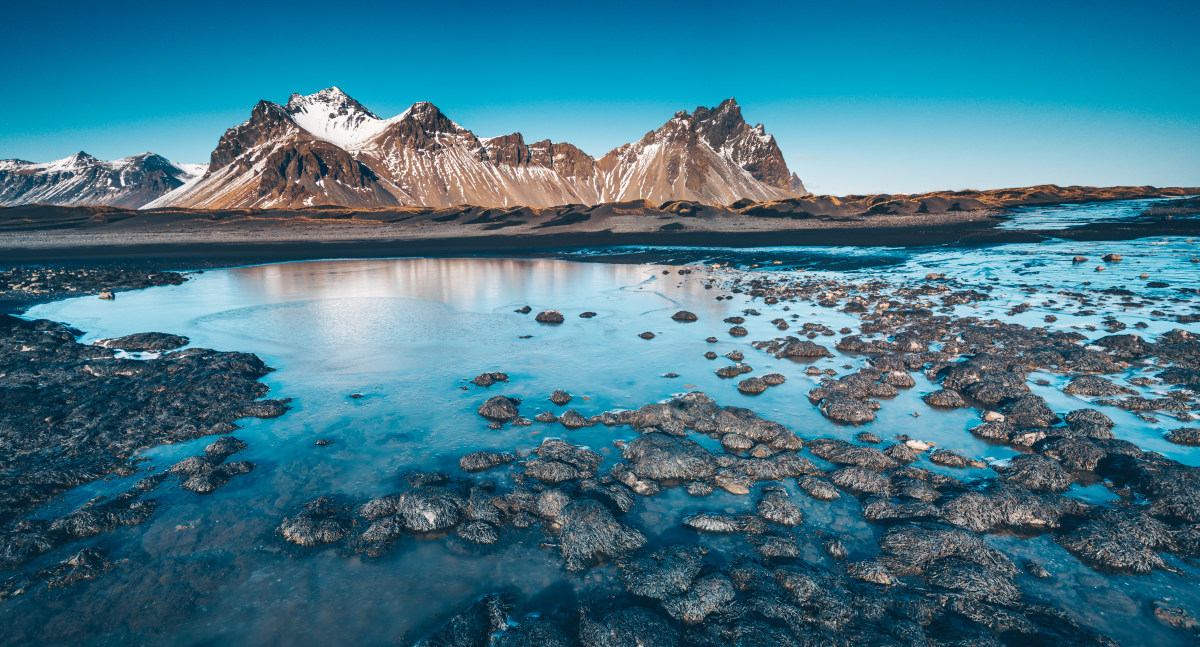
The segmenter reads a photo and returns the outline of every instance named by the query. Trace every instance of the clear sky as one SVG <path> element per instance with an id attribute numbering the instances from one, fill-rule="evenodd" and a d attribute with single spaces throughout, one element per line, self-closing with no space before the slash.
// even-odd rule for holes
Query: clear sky
<path id="1" fill-rule="evenodd" d="M 3 72 L 0 95 L 0 157 L 47 161 L 82 149 L 105 160 L 150 150 L 181 162 L 205 162 L 224 130 L 245 120 L 257 99 L 285 102 L 291 92 L 311 93 L 335 84 L 384 118 L 417 101 L 428 100 L 481 137 L 521 131 L 529 142 L 545 138 L 572 142 L 595 156 L 659 126 L 677 111 L 736 97 L 748 121 L 762 123 L 776 136 L 788 163 L 814 192 L 839 194 L 1058 184 L 1200 185 L 1200 1 L 1146 2 L 777 2 L 420 2 L 291 2 L 285 3 L 223 2 L 106 3 L 96 2 L 8 2 L 0 20 Z"/>

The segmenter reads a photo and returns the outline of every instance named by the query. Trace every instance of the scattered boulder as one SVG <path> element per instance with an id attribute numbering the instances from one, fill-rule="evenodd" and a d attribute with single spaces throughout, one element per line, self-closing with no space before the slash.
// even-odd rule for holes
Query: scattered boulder
<path id="1" fill-rule="evenodd" d="M 519 416 L 518 406 L 521 401 L 503 396 L 495 396 L 484 402 L 478 409 L 479 415 L 488 420 L 501 423 L 511 421 L 515 419 Z"/>

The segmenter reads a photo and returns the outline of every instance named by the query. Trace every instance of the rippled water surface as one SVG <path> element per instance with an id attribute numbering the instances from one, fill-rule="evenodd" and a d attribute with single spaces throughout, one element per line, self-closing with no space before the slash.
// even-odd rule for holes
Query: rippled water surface
<path id="1" fill-rule="evenodd" d="M 803 374 L 810 364 L 776 359 L 753 349 L 749 342 L 782 335 L 768 322 L 779 316 L 857 329 L 858 319 L 832 309 L 798 304 L 769 306 L 743 295 L 717 302 L 726 268 L 699 268 L 692 275 L 663 274 L 663 265 L 468 258 L 326 261 L 247 267 L 195 274 L 183 285 L 120 294 L 114 302 L 82 297 L 36 307 L 28 316 L 64 321 L 87 332 L 84 341 L 154 330 L 188 335 L 192 346 L 255 352 L 278 370 L 266 378 L 272 397 L 293 397 L 293 410 L 276 420 L 247 420 L 236 435 L 250 446 L 240 457 L 259 466 L 206 497 L 164 483 L 153 495 L 162 505 L 148 522 L 100 537 L 93 543 L 124 562 L 96 581 L 8 602 L 6 642 L 329 645 L 410 642 L 475 596 L 502 587 L 523 592 L 530 610 L 559 591 L 613 575 L 610 567 L 571 576 L 537 530 L 516 531 L 493 552 L 466 551 L 450 540 L 404 540 L 381 558 L 346 557 L 339 549 L 288 548 L 274 533 L 282 517 L 316 496 L 333 493 L 359 500 L 397 490 L 405 470 L 458 472 L 457 459 L 468 451 L 528 449 L 550 436 L 590 445 L 612 462 L 619 454 L 611 442 L 635 435 L 631 429 L 597 427 L 568 432 L 558 424 L 490 430 L 474 410 L 497 393 L 522 398 L 522 415 L 559 409 L 545 399 L 557 388 L 576 395 L 571 405 L 585 415 L 654 402 L 684 391 L 703 390 L 721 404 L 746 406 L 805 437 L 851 438 L 860 429 L 840 427 L 823 418 L 804 396 L 819 379 Z M 853 279 L 909 280 L 936 271 L 994 287 L 995 300 L 960 312 L 1104 335 L 1098 317 L 1061 315 L 1055 324 L 1043 324 L 1040 304 L 1064 289 L 1128 287 L 1144 294 L 1170 294 L 1181 285 L 1197 286 L 1196 245 L 1182 238 L 1117 243 L 1048 243 L 979 249 L 892 250 L 814 249 L 707 250 L 707 258 L 768 272 L 799 269 Z M 1057 575 L 1049 581 L 1020 576 L 1020 586 L 1125 643 L 1187 644 L 1181 633 L 1165 630 L 1145 611 L 1148 599 L 1166 599 L 1200 613 L 1194 568 L 1169 558 L 1186 575 L 1160 572 L 1144 577 L 1106 577 L 1087 568 L 1051 540 L 987 537 L 1017 562 L 1035 557 Z M 986 444 L 965 431 L 978 423 L 978 410 L 934 411 L 919 396 L 937 388 L 916 372 L 917 386 L 886 402 L 870 429 L 886 439 L 903 432 L 988 461 L 1004 461 L 1014 450 Z M 786 483 L 804 514 L 805 558 L 822 562 L 821 534 L 839 533 L 856 557 L 873 556 L 878 529 L 863 523 L 852 496 L 829 504 L 810 500 Z M 698 541 L 679 526 L 679 518 L 701 508 L 748 511 L 757 497 L 723 494 L 695 500 L 677 488 L 640 501 L 626 520 L 643 528 L 652 541 Z M 783 372 L 787 383 L 754 398 L 737 393 L 734 380 L 718 380 L 703 352 L 742 350 L 757 374 Z M 1160 438 L 1179 421 L 1151 424 L 1108 406 L 1118 436 L 1190 464 L 1200 464 L 1197 450 L 1171 445 Z M 138 477 L 96 483 L 67 494 L 44 514 L 57 515 L 99 494 L 120 493 Z M 1111 296 L 1109 311 L 1128 326 L 1145 321 L 1148 337 L 1180 325 L 1143 311 L 1122 311 L 1119 296 Z M 150 450 L 147 465 L 162 468 L 201 451 L 211 438 Z M 1036 374 L 1053 385 L 1033 388 L 1059 412 L 1086 406 L 1084 399 L 1061 394 L 1062 377 Z M 748 318 L 749 337 L 730 338 L 721 319 L 754 307 L 763 315 Z M 546 327 L 516 308 L 562 310 L 565 324 Z M 483 389 L 465 381 L 483 371 L 507 371 L 512 381 Z M 811 363 L 843 373 L 862 365 L 862 358 L 840 355 Z M 1095 501 L 1113 498 L 1103 486 L 1077 487 L 1072 494 Z M 704 538 L 715 547 L 744 551 L 743 538 Z M 1126 261 L 1095 273 L 1100 254 L 1120 252 Z M 696 323 L 676 323 L 668 317 L 681 308 L 700 315 Z M 1011 318 L 1003 311 L 1025 301 L 1035 308 Z M 962 478 L 988 470 L 952 470 L 922 463 Z M 1168 282 L 1169 288 L 1145 289 L 1147 279 Z M 836 336 L 817 339 L 831 348 Z M 715 276 L 718 289 L 703 288 Z"/>

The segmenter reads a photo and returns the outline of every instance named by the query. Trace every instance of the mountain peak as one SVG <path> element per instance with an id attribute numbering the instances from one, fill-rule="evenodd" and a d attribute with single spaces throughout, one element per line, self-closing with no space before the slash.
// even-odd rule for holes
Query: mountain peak
<path id="1" fill-rule="evenodd" d="M 296 124 L 313 135 L 344 148 L 353 146 L 371 138 L 382 126 L 383 120 L 336 86 L 332 86 L 309 95 L 292 94 L 284 109 Z"/>

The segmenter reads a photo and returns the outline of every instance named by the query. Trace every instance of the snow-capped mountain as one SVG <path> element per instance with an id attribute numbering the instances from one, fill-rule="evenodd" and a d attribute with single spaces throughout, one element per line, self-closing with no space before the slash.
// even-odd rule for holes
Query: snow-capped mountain
<path id="1" fill-rule="evenodd" d="M 137 208 L 197 181 L 204 175 L 208 166 L 201 164 L 177 164 L 155 153 L 146 153 L 112 161 L 101 161 L 83 151 L 69 157 L 47 163 L 35 163 L 22 160 L 0 160 L 0 205 L 13 205 L 39 203 L 65 205 L 101 205 Z"/>
<path id="2" fill-rule="evenodd" d="M 808 194 L 799 179 L 789 171 L 775 140 L 761 126 L 747 125 L 736 102 L 730 98 L 715 108 L 698 107 L 693 113 L 681 112 L 634 143 L 622 145 L 597 160 L 569 143 L 546 140 L 528 144 L 521 133 L 482 138 L 451 120 L 431 103 L 419 102 L 393 118 L 382 119 L 335 86 L 310 95 L 293 94 L 284 105 L 260 100 L 247 121 L 227 131 L 220 139 L 207 166 L 177 164 L 150 153 L 105 163 L 83 153 L 45 165 L 8 159 L 0 162 L 0 204 L 52 203 L 153 207 L 224 208 L 233 207 L 284 208 L 331 204 L 355 207 L 480 205 L 485 206 L 547 206 L 646 199 L 658 203 L 681 200 L 726 204 L 745 198 L 764 201 Z"/>
<path id="3" fill-rule="evenodd" d="M 249 120 L 225 133 L 212 155 L 205 178 L 155 204 L 202 208 L 233 207 L 296 207 L 326 204 L 353 206 L 449 206 L 459 204 L 490 206 L 545 206 L 644 199 L 659 202 L 682 199 L 724 204 L 744 198 L 762 201 L 807 194 L 800 180 L 790 172 L 774 139 L 760 126 L 748 126 L 733 98 L 712 109 L 701 107 L 692 113 L 681 112 L 636 143 L 623 145 L 597 160 L 570 144 L 546 140 L 527 145 L 520 133 L 482 139 L 450 119 L 431 103 L 420 102 L 391 119 L 382 119 L 334 86 L 308 96 L 293 94 L 285 106 L 261 100 L 252 111 Z"/>

